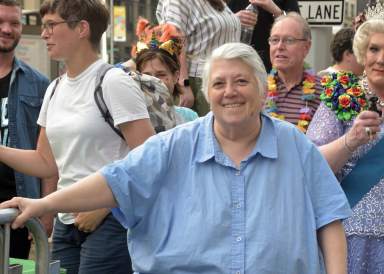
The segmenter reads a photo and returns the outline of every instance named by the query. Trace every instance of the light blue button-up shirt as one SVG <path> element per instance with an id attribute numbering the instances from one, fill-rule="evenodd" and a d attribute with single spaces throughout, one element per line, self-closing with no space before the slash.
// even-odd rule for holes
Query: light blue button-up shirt
<path id="1" fill-rule="evenodd" d="M 122 223 L 130 228 L 128 235 L 130 253 L 136 273 L 177 274 L 200 273 L 295 274 L 313 274 L 324 273 L 323 262 L 317 243 L 317 229 L 335 220 L 347 218 L 351 213 L 347 200 L 331 170 L 314 145 L 301 133 L 288 123 L 262 115 L 262 129 L 252 153 L 242 161 L 239 170 L 222 151 L 213 133 L 213 114 L 207 116 L 150 138 L 145 144 L 131 151 L 125 159 L 105 167 L 102 171 L 120 207 L 114 213 Z"/>

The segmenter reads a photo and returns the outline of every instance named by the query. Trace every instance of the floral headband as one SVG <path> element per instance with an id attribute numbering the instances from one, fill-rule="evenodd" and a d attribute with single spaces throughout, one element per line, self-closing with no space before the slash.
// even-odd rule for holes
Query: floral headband
<path id="1" fill-rule="evenodd" d="M 139 53 L 144 50 L 156 50 L 160 49 L 165 51 L 174 58 L 178 58 L 179 55 L 183 46 L 183 40 L 181 35 L 174 25 L 168 24 L 163 24 L 156 26 L 152 26 L 149 21 L 141 17 L 140 17 L 137 23 L 136 32 L 138 39 L 137 43 L 132 49 L 132 56 L 135 57 Z"/>

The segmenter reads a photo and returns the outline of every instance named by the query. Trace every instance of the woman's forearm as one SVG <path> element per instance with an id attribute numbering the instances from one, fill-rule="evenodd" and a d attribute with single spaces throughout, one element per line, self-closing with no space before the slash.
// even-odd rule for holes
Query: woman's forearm
<path id="1" fill-rule="evenodd" d="M 117 205 L 112 192 L 103 176 L 99 173 L 95 173 L 70 186 L 55 192 L 43 198 L 49 212 L 75 212 L 88 211 L 103 208 L 113 208 Z"/>
<path id="2" fill-rule="evenodd" d="M 345 135 L 325 145 L 323 145 L 319 147 L 318 148 L 326 160 L 333 171 L 335 173 L 339 172 L 340 170 L 351 156 L 353 151 L 351 147 L 348 144 L 348 137 L 349 136 Z"/>
<path id="3" fill-rule="evenodd" d="M 327 274 L 347 274 L 347 247 L 345 235 L 344 230 L 342 223 L 338 220 L 331 223 L 319 229 L 317 233 L 318 237 L 319 245 L 322 251 L 326 270 Z"/>
<path id="4" fill-rule="evenodd" d="M 28 175 L 37 177 L 42 178 L 50 178 L 58 175 L 56 163 L 53 155 L 45 132 L 45 128 L 41 128 L 41 129 L 36 150 L 28 150 L 5 147 L 6 146 L 0 146 L 0 161 L 17 171 Z"/>

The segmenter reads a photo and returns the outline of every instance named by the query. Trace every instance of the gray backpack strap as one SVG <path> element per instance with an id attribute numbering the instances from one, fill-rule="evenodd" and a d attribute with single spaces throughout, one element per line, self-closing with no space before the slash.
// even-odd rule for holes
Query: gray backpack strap
<path id="1" fill-rule="evenodd" d="M 96 104 L 99 109 L 101 114 L 104 119 L 115 133 L 120 136 L 124 141 L 125 139 L 123 135 L 119 129 L 114 126 L 114 121 L 110 113 L 103 97 L 102 84 L 104 78 L 107 71 L 114 67 L 115 66 L 105 63 L 100 68 L 97 72 L 96 79 L 96 84 L 94 94 L 94 99 Z"/>
<path id="2" fill-rule="evenodd" d="M 51 92 L 49 100 L 51 100 L 54 94 L 61 79 L 61 76 L 57 77 L 59 78 L 56 78 L 54 86 L 52 92 Z"/>

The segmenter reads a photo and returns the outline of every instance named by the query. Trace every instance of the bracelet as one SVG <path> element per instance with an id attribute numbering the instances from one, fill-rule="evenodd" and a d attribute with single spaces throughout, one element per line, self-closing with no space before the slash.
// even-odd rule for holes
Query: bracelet
<path id="1" fill-rule="evenodd" d="M 345 134 L 344 137 L 344 146 L 348 152 L 352 153 L 355 151 L 352 149 L 351 148 L 347 143 L 347 134 Z"/>

